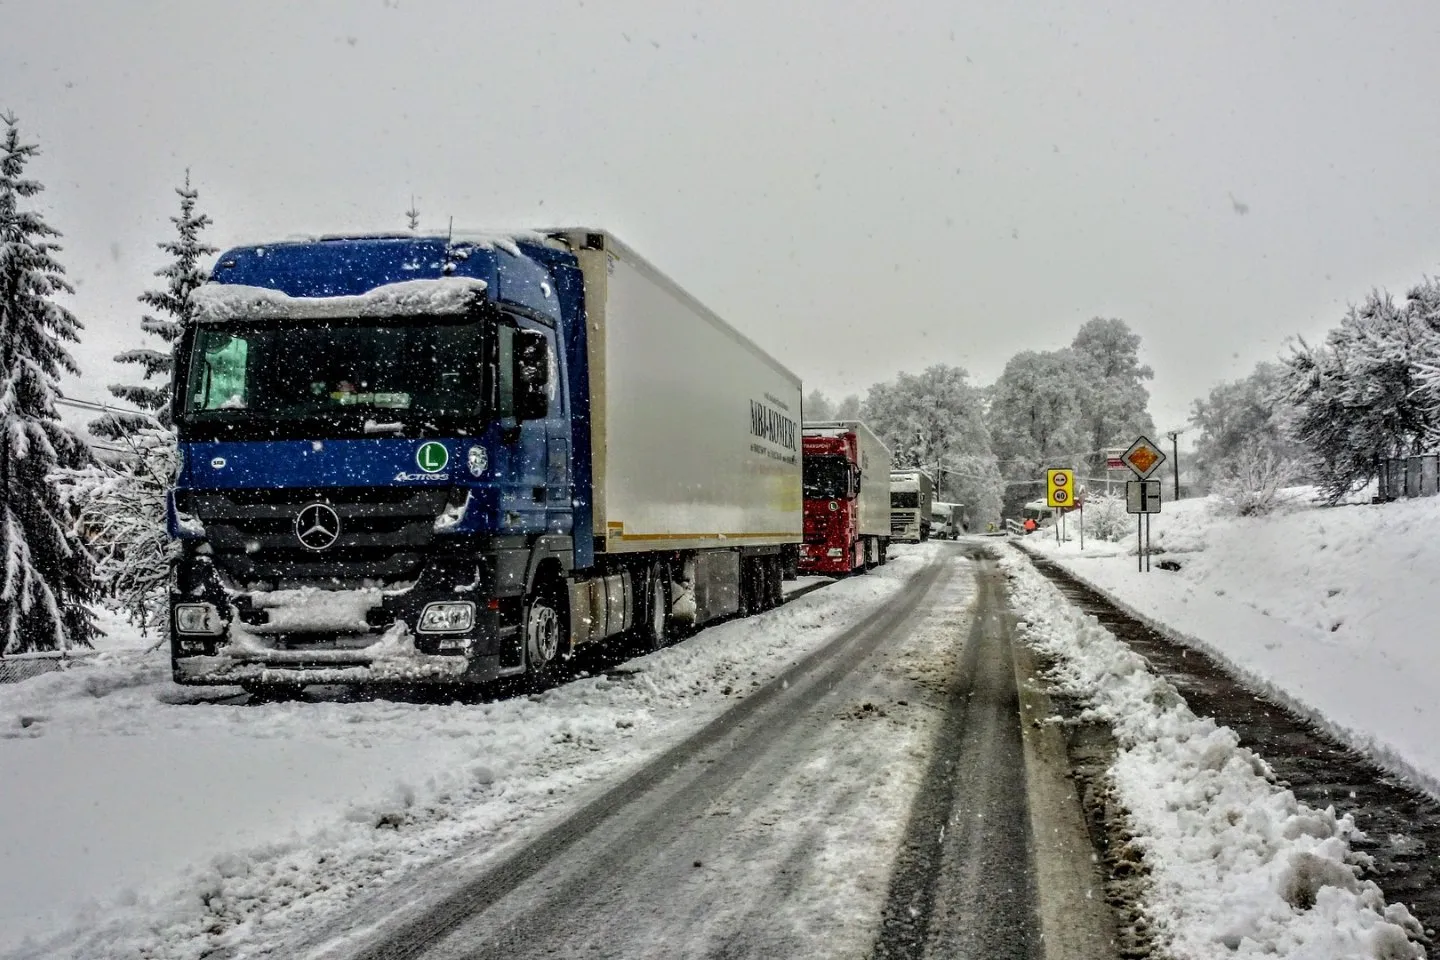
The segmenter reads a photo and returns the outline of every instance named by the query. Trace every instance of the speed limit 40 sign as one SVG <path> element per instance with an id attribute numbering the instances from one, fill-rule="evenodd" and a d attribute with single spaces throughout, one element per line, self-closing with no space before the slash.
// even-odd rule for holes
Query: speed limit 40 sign
<path id="1" fill-rule="evenodd" d="M 1074 472 L 1069 469 L 1049 469 L 1047 473 L 1047 506 L 1054 508 L 1068 508 L 1074 505 L 1075 495 Z"/>

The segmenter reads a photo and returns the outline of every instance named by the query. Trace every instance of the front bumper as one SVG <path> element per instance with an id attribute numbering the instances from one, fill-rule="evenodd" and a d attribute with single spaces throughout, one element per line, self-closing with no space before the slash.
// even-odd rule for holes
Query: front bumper
<path id="1" fill-rule="evenodd" d="M 494 565 L 472 558 L 435 558 L 416 583 L 395 589 L 379 588 L 332 590 L 313 587 L 266 592 L 229 590 L 202 556 L 177 560 L 171 598 L 171 648 L 174 679 L 180 684 L 223 685 L 262 683 L 293 685 L 331 683 L 480 683 L 515 672 L 516 657 L 502 656 L 500 602 L 494 600 Z M 465 601 L 474 603 L 472 623 L 464 631 L 422 633 L 415 630 L 427 603 Z M 210 604 L 216 615 L 206 621 L 215 633 L 181 633 L 177 610 L 181 605 Z"/>
<path id="2" fill-rule="evenodd" d="M 218 685 L 267 684 L 279 686 L 296 686 L 314 684 L 352 684 L 361 685 L 383 683 L 441 685 L 480 684 L 516 673 L 515 669 L 502 666 L 500 655 L 477 657 L 415 654 L 410 656 L 324 658 L 317 654 L 341 651 L 275 651 L 262 656 L 251 656 L 248 651 L 236 652 L 226 650 L 221 655 L 180 657 L 173 661 L 174 682 L 186 685 Z"/>
<path id="3" fill-rule="evenodd" d="M 807 575 L 824 574 L 848 574 L 853 569 L 850 551 L 846 546 L 827 543 L 801 544 L 799 567 L 800 572 Z M 829 556 L 829 550 L 837 549 L 841 551 L 841 556 Z"/>

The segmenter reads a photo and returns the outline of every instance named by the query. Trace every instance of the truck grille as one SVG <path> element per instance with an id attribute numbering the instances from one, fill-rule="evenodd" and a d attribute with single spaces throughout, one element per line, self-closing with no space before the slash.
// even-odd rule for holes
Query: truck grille
<path id="1" fill-rule="evenodd" d="M 285 584 L 314 582 L 339 583 L 362 580 L 389 582 L 412 579 L 418 573 L 424 551 L 434 539 L 433 522 L 446 505 L 447 488 L 344 487 L 202 491 L 179 492 L 177 507 L 202 520 L 216 566 L 238 584 L 263 582 L 276 588 Z M 327 503 L 341 519 L 340 537 L 327 550 L 307 550 L 297 539 L 295 524 L 299 511 L 314 503 Z"/>

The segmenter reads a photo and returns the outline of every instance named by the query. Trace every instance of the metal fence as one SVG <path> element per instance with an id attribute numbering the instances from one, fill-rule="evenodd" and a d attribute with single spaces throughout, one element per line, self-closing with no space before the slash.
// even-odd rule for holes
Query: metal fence
<path id="1" fill-rule="evenodd" d="M 1427 497 L 1440 493 L 1440 454 L 1433 453 L 1399 458 L 1384 458 L 1377 461 L 1378 494 L 1375 501 L 1392 501 L 1400 498 Z"/>
<path id="2" fill-rule="evenodd" d="M 71 651 L 66 653 L 23 654 L 0 658 L 0 684 L 21 682 L 43 674 L 63 669 L 72 664 L 81 657 L 93 655 L 93 650 L 80 653 Z"/>

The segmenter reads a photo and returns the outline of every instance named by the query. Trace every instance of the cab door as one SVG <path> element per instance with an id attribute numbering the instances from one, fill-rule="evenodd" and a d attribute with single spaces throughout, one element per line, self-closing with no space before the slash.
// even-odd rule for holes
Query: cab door
<path id="1" fill-rule="evenodd" d="M 569 533 L 572 523 L 570 433 L 567 398 L 562 377 L 562 360 L 553 327 L 520 315 L 500 326 L 498 346 L 500 371 L 499 410 L 502 434 L 511 437 L 508 483 L 502 504 L 510 531 L 530 533 Z M 516 330 L 528 331 L 543 337 L 548 358 L 548 402 L 543 417 L 521 421 L 515 417 L 514 383 Z"/>

